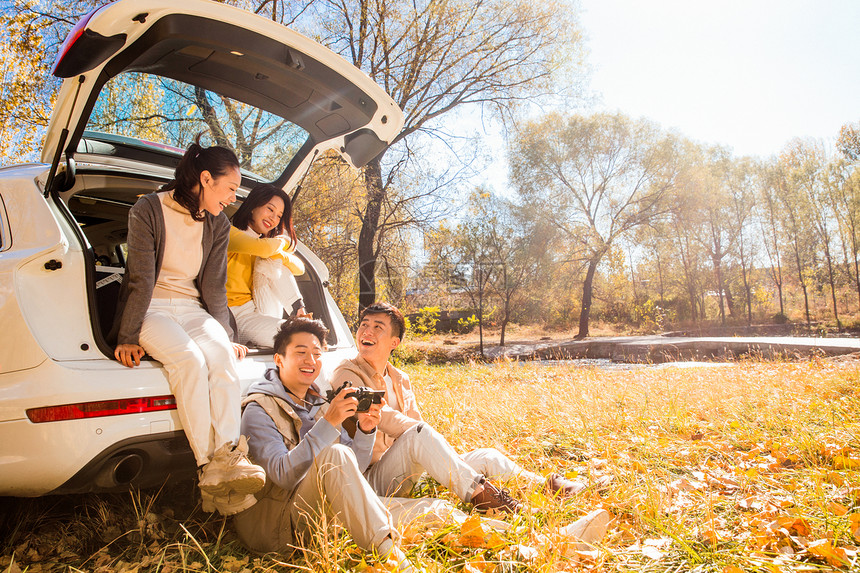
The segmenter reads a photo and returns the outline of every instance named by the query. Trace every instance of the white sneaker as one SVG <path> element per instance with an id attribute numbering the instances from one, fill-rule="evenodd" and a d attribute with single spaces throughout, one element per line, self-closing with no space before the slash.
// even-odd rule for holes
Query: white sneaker
<path id="1" fill-rule="evenodd" d="M 609 524 L 613 519 L 611 514 L 605 510 L 595 510 L 571 524 L 561 528 L 560 532 L 564 534 L 577 538 L 581 542 L 576 545 L 576 550 L 586 550 L 591 549 L 591 545 L 600 541 L 605 535 Z"/>
<path id="2" fill-rule="evenodd" d="M 252 494 L 246 494 L 230 493 L 225 496 L 216 496 L 206 491 L 201 490 L 202 504 L 203 511 L 210 513 L 217 511 L 222 515 L 227 516 L 233 515 L 252 507 L 257 501 L 256 497 Z"/>
<path id="3" fill-rule="evenodd" d="M 246 437 L 241 435 L 238 443 L 234 448 L 230 443 L 225 444 L 218 449 L 210 462 L 203 467 L 199 474 L 199 489 L 215 496 L 226 496 L 232 492 L 240 494 L 253 494 L 260 490 L 265 484 L 265 471 L 259 466 L 252 464 L 247 457 L 248 449 Z"/>
<path id="4" fill-rule="evenodd" d="M 415 567 L 401 549 L 393 541 L 390 536 L 379 545 L 378 550 L 382 563 L 387 563 L 393 560 L 397 564 L 394 571 L 401 573 L 427 573 L 424 568 Z"/>

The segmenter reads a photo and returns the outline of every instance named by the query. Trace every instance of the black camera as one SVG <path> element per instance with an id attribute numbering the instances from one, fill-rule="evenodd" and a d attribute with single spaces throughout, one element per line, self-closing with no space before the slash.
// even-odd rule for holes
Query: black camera
<path id="1" fill-rule="evenodd" d="M 358 400 L 358 405 L 355 413 L 364 413 L 369 411 L 372 404 L 381 404 L 385 393 L 384 391 L 377 391 L 367 387 L 355 387 L 355 389 L 350 395 Z M 328 390 L 326 394 L 327 401 L 330 402 L 346 387 L 352 387 L 352 383 L 348 381 L 335 390 Z"/>

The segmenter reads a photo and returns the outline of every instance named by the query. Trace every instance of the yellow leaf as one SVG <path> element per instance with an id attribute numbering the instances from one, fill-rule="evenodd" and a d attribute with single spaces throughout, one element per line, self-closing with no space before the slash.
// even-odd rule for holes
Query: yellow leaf
<path id="1" fill-rule="evenodd" d="M 719 537 L 717 533 L 711 529 L 703 531 L 700 534 L 705 544 L 711 546 L 715 546 L 719 541 Z"/>
<path id="2" fill-rule="evenodd" d="M 827 504 L 827 508 L 829 512 L 835 515 L 840 516 L 847 514 L 849 510 L 847 507 L 834 501 L 832 501 Z"/>
<path id="3" fill-rule="evenodd" d="M 860 513 L 854 513 L 849 516 L 849 526 L 853 536 L 858 541 L 860 541 Z"/>
<path id="4" fill-rule="evenodd" d="M 802 536 L 808 536 L 810 533 L 810 529 L 808 524 L 803 518 L 796 518 L 789 516 L 784 516 L 777 519 L 779 526 L 789 531 L 793 531 Z"/>
<path id="5" fill-rule="evenodd" d="M 486 547 L 495 549 L 496 548 L 502 547 L 507 545 L 507 543 L 495 530 L 490 530 L 485 539 Z"/>
<path id="6" fill-rule="evenodd" d="M 835 468 L 840 469 L 860 469 L 860 458 L 838 455 L 833 457 L 833 464 Z"/>
<path id="7" fill-rule="evenodd" d="M 811 554 L 823 558 L 831 565 L 836 566 L 840 566 L 849 564 L 845 551 L 841 548 L 834 548 L 828 539 L 822 539 L 810 543 L 807 547 L 807 551 Z"/>
<path id="8" fill-rule="evenodd" d="M 474 515 L 466 519 L 461 526 L 461 534 L 459 540 L 459 544 L 467 547 L 476 548 L 485 547 L 486 534 L 482 525 L 480 516 Z"/>

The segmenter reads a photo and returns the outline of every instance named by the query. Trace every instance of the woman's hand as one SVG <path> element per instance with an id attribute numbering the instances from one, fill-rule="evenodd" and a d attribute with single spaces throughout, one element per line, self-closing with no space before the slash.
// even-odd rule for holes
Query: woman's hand
<path id="1" fill-rule="evenodd" d="M 248 354 L 248 349 L 246 346 L 236 343 L 232 343 L 233 348 L 237 359 L 240 360 L 244 358 Z"/>
<path id="2" fill-rule="evenodd" d="M 334 399 L 332 399 L 324 417 L 328 421 L 334 426 L 337 427 L 341 425 L 343 421 L 355 414 L 358 404 L 358 400 L 351 395 L 357 389 L 352 387 L 346 387 L 341 390 Z"/>
<path id="3" fill-rule="evenodd" d="M 371 404 L 369 411 L 365 413 L 361 413 L 357 414 L 358 424 L 359 428 L 365 433 L 370 433 L 377 427 L 381 419 L 381 411 L 384 404 Z"/>
<path id="4" fill-rule="evenodd" d="M 130 367 L 139 366 L 141 359 L 146 353 L 144 349 L 140 345 L 134 344 L 120 344 L 116 346 L 114 355 L 117 360 L 126 367 Z"/>

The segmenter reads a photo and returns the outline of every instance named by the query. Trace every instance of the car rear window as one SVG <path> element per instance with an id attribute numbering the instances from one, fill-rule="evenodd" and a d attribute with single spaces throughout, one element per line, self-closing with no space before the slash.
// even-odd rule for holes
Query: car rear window
<path id="1" fill-rule="evenodd" d="M 236 152 L 243 170 L 256 174 L 262 179 L 273 180 L 279 176 L 308 137 L 308 133 L 297 125 L 275 115 L 255 107 L 201 88 L 174 80 L 144 73 L 132 72 L 113 77 L 105 86 L 95 104 L 86 128 L 88 132 L 102 133 L 138 141 L 150 148 L 159 148 L 168 153 L 180 154 L 201 132 L 203 145 L 223 144 Z"/>

